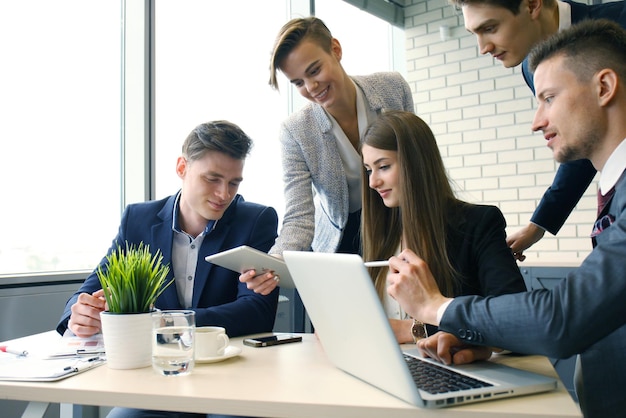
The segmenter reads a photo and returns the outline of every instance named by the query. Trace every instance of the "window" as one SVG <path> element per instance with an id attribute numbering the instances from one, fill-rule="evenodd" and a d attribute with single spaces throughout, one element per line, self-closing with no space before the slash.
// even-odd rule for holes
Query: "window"
<path id="1" fill-rule="evenodd" d="M 226 119 L 240 126 L 254 140 L 254 146 L 247 161 L 240 193 L 248 200 L 278 207 L 277 200 L 282 200 L 281 171 L 277 133 L 280 121 L 287 113 L 280 94 L 272 90 L 268 84 L 269 74 L 268 70 L 269 54 L 276 32 L 286 19 L 286 5 L 284 1 L 262 2 L 253 0 L 230 2 L 209 2 L 202 0 L 160 0 L 155 7 L 156 136 L 156 197 L 161 198 L 174 193 L 180 188 L 181 183 L 175 172 L 175 164 L 185 138 L 197 124 L 213 120 Z"/>
<path id="2" fill-rule="evenodd" d="M 280 93 L 273 90 L 268 85 L 270 52 L 279 28 L 290 19 L 286 11 L 289 5 L 295 10 L 294 4 L 299 2 L 244 0 L 233 2 L 209 2 L 201 0 L 160 0 L 156 5 L 156 171 L 156 197 L 161 198 L 174 193 L 180 188 L 180 180 L 175 173 L 175 164 L 185 137 L 198 123 L 218 119 L 227 119 L 237 124 L 253 138 L 255 145 L 246 163 L 244 178 L 239 191 L 246 200 L 273 206 L 281 216 L 284 211 L 282 172 L 278 134 L 281 121 L 305 102 L 296 94 L 282 76 Z M 390 25 L 385 22 L 342 1 L 334 0 L 317 0 L 315 14 L 325 22 L 344 47 L 344 66 L 349 74 L 364 74 L 376 71 L 385 71 L 391 68 Z M 309 15 L 294 12 L 294 17 Z M 351 20 L 345 21 L 348 13 Z"/>
<path id="3" fill-rule="evenodd" d="M 57 0 L 22 0 L 0 2 L 0 52 L 3 62 L 0 68 L 0 139 L 0 169 L 2 200 L 0 211 L 2 238 L 0 242 L 0 274 L 44 272 L 93 268 L 104 254 L 116 232 L 120 213 L 120 58 L 121 29 L 120 3 L 109 0 Z"/>
<path id="4" fill-rule="evenodd" d="M 405 71 L 404 48 L 405 36 L 403 30 L 395 27 L 377 17 L 343 1 L 331 0 L 315 0 L 315 15 L 324 21 L 331 31 L 334 37 L 338 39 L 342 46 L 343 51 L 342 64 L 347 73 L 351 75 L 360 75 L 383 71 Z M 394 45 L 395 37 L 401 38 L 401 42 Z M 394 56 L 394 46 L 396 50 L 402 54 Z"/>
<path id="5" fill-rule="evenodd" d="M 123 35 L 122 2 L 107 0 L 26 0 L 0 3 L 0 53 L 4 60 L 0 70 L 0 167 L 3 201 L 1 206 L 0 275 L 29 274 L 76 270 L 91 270 L 100 260 L 117 232 L 122 206 L 122 53 Z M 161 198 L 177 191 L 181 184 L 173 169 L 183 140 L 198 123 L 223 118 L 239 124 L 256 142 L 248 160 L 240 192 L 247 200 L 273 206 L 281 216 L 284 209 L 282 177 L 278 132 L 281 121 L 304 102 L 282 77 L 280 93 L 269 88 L 269 56 L 277 31 L 291 16 L 308 16 L 309 0 L 290 0 L 219 2 L 200 0 L 154 0 L 155 18 L 155 191 L 154 198 Z M 363 74 L 391 69 L 390 25 L 340 0 L 317 0 L 316 11 L 342 43 L 345 51 L 343 62 L 348 74 Z"/>

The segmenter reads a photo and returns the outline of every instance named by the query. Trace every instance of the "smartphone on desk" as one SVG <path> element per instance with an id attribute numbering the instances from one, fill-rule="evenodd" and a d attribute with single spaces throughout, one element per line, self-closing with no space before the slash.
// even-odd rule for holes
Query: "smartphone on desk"
<path id="1" fill-rule="evenodd" d="M 271 336 L 249 338 L 245 338 L 243 341 L 244 345 L 255 347 L 263 347 L 303 341 L 301 336 L 289 334 L 275 334 Z"/>

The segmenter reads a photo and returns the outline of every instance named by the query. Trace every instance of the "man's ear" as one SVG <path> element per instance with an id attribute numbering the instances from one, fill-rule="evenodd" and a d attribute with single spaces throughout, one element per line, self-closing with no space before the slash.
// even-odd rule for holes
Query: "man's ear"
<path id="1" fill-rule="evenodd" d="M 188 162 L 187 161 L 185 157 L 181 156 L 179 156 L 177 160 L 176 167 L 176 172 L 180 179 L 184 178 L 186 171 Z"/>
<path id="2" fill-rule="evenodd" d="M 611 69 L 602 69 L 593 76 L 597 83 L 597 89 L 599 105 L 602 106 L 607 106 L 612 100 L 615 96 L 617 91 L 619 78 L 615 71 Z"/>
<path id="3" fill-rule="evenodd" d="M 544 5 L 542 0 L 526 0 L 522 2 L 522 7 L 526 6 L 528 8 L 528 12 L 531 17 L 531 18 L 535 19 L 539 18 L 539 17 Z"/>

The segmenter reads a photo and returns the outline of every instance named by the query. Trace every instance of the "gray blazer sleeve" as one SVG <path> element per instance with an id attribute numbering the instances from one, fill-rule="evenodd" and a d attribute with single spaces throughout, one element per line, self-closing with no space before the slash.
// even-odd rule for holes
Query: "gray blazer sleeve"
<path id="1" fill-rule="evenodd" d="M 309 103 L 299 111 L 289 116 L 281 125 L 280 136 L 281 144 L 285 203 L 286 207 L 281 230 L 275 244 L 269 252 L 273 254 L 279 254 L 286 250 L 312 250 L 326 252 L 334 252 L 340 243 L 342 231 L 347 221 L 349 213 L 349 193 L 343 165 L 332 129 L 332 123 L 322 107 L 316 104 Z M 351 77 L 363 91 L 371 109 L 377 113 L 387 109 L 414 111 L 412 95 L 409 85 L 399 73 L 388 72 Z"/>
<path id="2" fill-rule="evenodd" d="M 322 139 L 323 132 L 319 125 L 323 120 L 316 121 L 314 113 L 319 110 L 315 109 L 312 105 L 308 105 L 298 114 L 291 117 L 280 126 L 280 139 L 282 150 L 282 164 L 285 202 L 286 208 L 283 220 L 283 225 L 279 236 L 270 253 L 282 253 L 284 249 L 295 250 L 310 250 L 314 235 L 315 227 L 315 209 L 313 199 L 313 182 L 310 164 L 317 163 L 317 159 L 307 162 L 308 156 L 315 155 L 318 144 Z M 331 171 L 335 169 L 334 164 L 328 167 Z"/>

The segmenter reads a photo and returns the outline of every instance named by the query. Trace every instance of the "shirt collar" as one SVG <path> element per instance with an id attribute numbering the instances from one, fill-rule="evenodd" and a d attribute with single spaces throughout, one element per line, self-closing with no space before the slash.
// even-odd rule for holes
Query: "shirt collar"
<path id="1" fill-rule="evenodd" d="M 609 157 L 604 166 L 601 173 L 599 183 L 599 187 L 603 195 L 615 186 L 622 174 L 626 169 L 626 138 L 617 147 Z"/>
<path id="2" fill-rule="evenodd" d="M 558 10 L 559 14 L 559 26 L 558 30 L 559 32 L 570 27 L 572 23 L 571 18 L 571 5 L 565 2 L 557 1 Z"/>
<path id="3" fill-rule="evenodd" d="M 182 192 L 180 190 L 176 197 L 173 210 L 172 221 L 172 230 L 175 232 L 184 233 L 180 227 L 179 217 L 180 211 L 180 199 Z M 205 228 L 202 234 L 205 235 L 212 231 L 216 226 L 218 220 L 208 220 Z"/>

